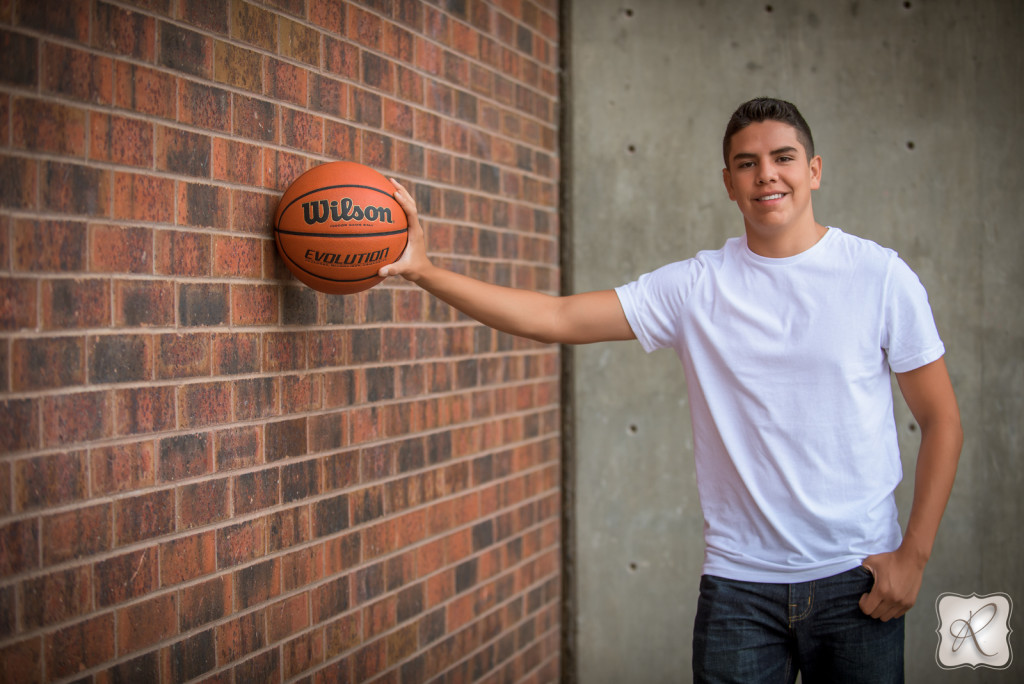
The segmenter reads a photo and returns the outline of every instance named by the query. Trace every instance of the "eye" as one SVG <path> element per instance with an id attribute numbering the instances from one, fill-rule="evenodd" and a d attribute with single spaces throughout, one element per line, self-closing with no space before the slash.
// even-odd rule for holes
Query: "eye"
<path id="1" fill-rule="evenodd" d="M 793 157 L 787 155 L 783 155 L 778 158 L 777 161 L 783 163 L 789 162 L 793 161 Z"/>

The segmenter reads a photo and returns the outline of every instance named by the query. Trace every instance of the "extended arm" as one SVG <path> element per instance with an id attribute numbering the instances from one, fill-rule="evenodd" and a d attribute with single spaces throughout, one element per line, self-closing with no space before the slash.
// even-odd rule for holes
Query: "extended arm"
<path id="1" fill-rule="evenodd" d="M 570 344 L 633 339 L 634 335 L 627 321 L 615 292 L 608 290 L 560 297 L 488 283 L 435 266 L 427 257 L 423 231 L 420 225 L 414 199 L 399 182 L 392 180 L 396 187 L 395 197 L 405 210 L 409 221 L 409 241 L 405 251 L 398 261 L 379 270 L 382 276 L 400 275 L 481 323 L 501 331 L 548 343 L 554 342 Z"/>
<path id="2" fill-rule="evenodd" d="M 916 467 L 912 507 L 902 544 L 896 551 L 867 557 L 863 563 L 875 576 L 874 588 L 860 600 L 861 609 L 870 616 L 884 620 L 902 616 L 914 603 L 921 586 L 924 568 L 930 556 L 939 525 L 953 485 L 963 440 L 959 411 L 944 359 L 939 360 L 910 372 L 897 374 L 897 380 L 902 393 L 921 430 L 921 440 Z"/>

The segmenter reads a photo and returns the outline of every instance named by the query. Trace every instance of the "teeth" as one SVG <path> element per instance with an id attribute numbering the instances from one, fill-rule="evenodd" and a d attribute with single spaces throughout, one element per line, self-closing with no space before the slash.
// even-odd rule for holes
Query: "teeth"
<path id="1" fill-rule="evenodd" d="M 765 201 L 783 198 L 783 194 L 779 193 L 775 194 L 770 195 L 760 198 L 759 197 L 759 201 Z"/>

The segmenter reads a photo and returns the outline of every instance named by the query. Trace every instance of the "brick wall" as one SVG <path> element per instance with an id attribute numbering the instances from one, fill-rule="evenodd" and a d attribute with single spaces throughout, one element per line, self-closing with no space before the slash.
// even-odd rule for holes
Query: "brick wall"
<path id="1" fill-rule="evenodd" d="M 0 0 L 0 541 L 0 682 L 553 681 L 558 677 L 560 646 L 560 422 L 558 349 L 504 336 L 476 325 L 404 282 L 388 282 L 360 295 L 328 298 L 297 283 L 284 269 L 271 240 L 270 217 L 285 186 L 303 170 L 332 159 L 359 160 L 410 184 L 425 215 L 430 249 L 439 262 L 492 281 L 554 292 L 558 287 L 557 0 L 266 0 Z"/>

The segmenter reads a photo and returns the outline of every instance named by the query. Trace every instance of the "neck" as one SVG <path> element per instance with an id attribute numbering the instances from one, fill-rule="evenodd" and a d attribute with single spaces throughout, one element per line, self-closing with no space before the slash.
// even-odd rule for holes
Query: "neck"
<path id="1" fill-rule="evenodd" d="M 813 247 L 827 233 L 827 227 L 815 222 L 812 217 L 810 221 L 784 230 L 756 227 L 745 221 L 748 248 L 754 253 L 767 258 L 785 258 L 795 256 Z"/>

